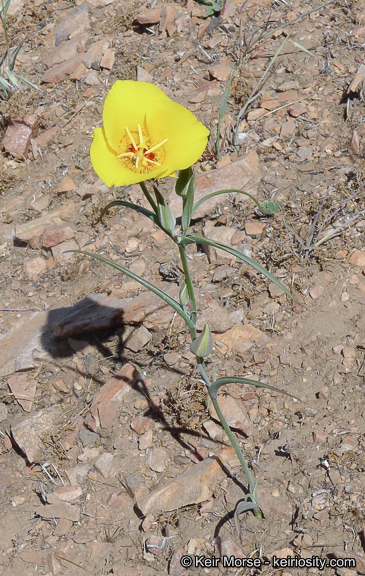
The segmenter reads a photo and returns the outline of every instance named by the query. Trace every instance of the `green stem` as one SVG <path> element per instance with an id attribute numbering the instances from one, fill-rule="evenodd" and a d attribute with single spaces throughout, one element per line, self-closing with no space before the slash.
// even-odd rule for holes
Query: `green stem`
<path id="1" fill-rule="evenodd" d="M 157 208 L 156 204 L 153 199 L 146 186 L 145 182 L 139 182 L 141 188 L 144 194 L 150 205 L 156 214 L 157 214 Z"/>
<path id="2" fill-rule="evenodd" d="M 221 424 L 227 435 L 231 444 L 235 451 L 244 472 L 248 482 L 250 489 L 250 497 L 253 503 L 257 505 L 257 508 L 255 508 L 254 513 L 256 517 L 262 517 L 262 514 L 260 510 L 256 494 L 256 486 L 238 443 L 227 422 L 220 408 L 217 398 L 211 396 L 211 399 L 216 412 Z"/>
<path id="3" fill-rule="evenodd" d="M 180 257 L 184 273 L 185 279 L 186 284 L 191 304 L 191 319 L 194 326 L 194 330 L 191 330 L 191 335 L 193 340 L 197 338 L 196 330 L 195 325 L 196 327 L 196 315 L 197 317 L 196 308 L 196 301 L 195 296 L 194 289 L 190 273 L 186 251 L 184 246 L 180 244 L 178 247 L 179 249 Z"/>

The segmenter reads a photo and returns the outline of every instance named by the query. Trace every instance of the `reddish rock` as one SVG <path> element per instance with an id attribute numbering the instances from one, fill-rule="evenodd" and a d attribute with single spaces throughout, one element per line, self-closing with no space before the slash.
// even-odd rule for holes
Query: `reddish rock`
<path id="1" fill-rule="evenodd" d="M 77 522 L 80 520 L 81 512 L 81 507 L 77 505 L 70 504 L 66 502 L 61 502 L 63 503 L 41 505 L 35 508 L 35 514 L 48 519 L 59 518 L 63 518 L 69 520 L 73 522 Z"/>
<path id="2" fill-rule="evenodd" d="M 159 472 L 163 472 L 166 468 L 169 461 L 169 452 L 166 448 L 162 447 L 158 447 L 156 448 L 148 448 L 146 452 L 146 462 L 149 467 L 154 471 Z"/>
<path id="3" fill-rule="evenodd" d="M 288 120 L 282 124 L 280 133 L 280 137 L 284 139 L 289 139 L 293 137 L 294 137 L 296 128 L 295 122 L 292 120 Z"/>
<path id="4" fill-rule="evenodd" d="M 82 63 L 79 63 L 77 67 L 72 74 L 69 75 L 69 79 L 72 80 L 76 80 L 78 81 L 82 79 L 87 73 L 87 69 L 85 65 L 81 62 Z"/>
<path id="5" fill-rule="evenodd" d="M 57 47 L 63 42 L 73 36 L 77 33 L 78 35 L 84 32 L 90 28 L 90 23 L 88 9 L 88 3 L 85 1 L 71 10 L 66 17 L 61 20 L 57 26 L 56 31 L 56 38 L 55 43 Z"/>
<path id="6" fill-rule="evenodd" d="M 313 431 L 312 436 L 313 434 L 313 440 L 315 444 L 321 444 L 326 442 L 327 440 L 327 436 L 326 432 L 322 431 Z"/>
<path id="7" fill-rule="evenodd" d="M 228 79 L 230 75 L 232 70 L 229 64 L 229 59 L 225 59 L 218 64 L 217 64 L 209 68 L 209 72 L 213 78 L 214 78 L 220 81 L 226 82 Z"/>
<path id="8" fill-rule="evenodd" d="M 117 419 L 119 414 L 119 404 L 111 402 L 107 404 L 98 407 L 98 413 L 100 424 L 101 429 L 107 429 L 111 427 Z"/>
<path id="9" fill-rule="evenodd" d="M 269 293 L 271 298 L 279 298 L 285 295 L 285 294 L 283 291 L 276 283 L 272 282 L 271 282 L 268 287 Z"/>
<path id="10" fill-rule="evenodd" d="M 159 30 L 161 32 L 165 30 L 169 30 L 175 19 L 176 14 L 176 10 L 177 8 L 175 4 L 164 4 L 161 11 Z"/>
<path id="11" fill-rule="evenodd" d="M 365 267 L 365 251 L 361 250 L 355 250 L 349 259 L 349 262 L 354 265 L 361 267 Z"/>
<path id="12" fill-rule="evenodd" d="M 47 264 L 45 260 L 41 257 L 37 257 L 32 259 L 25 262 L 24 265 L 24 272 L 27 277 L 32 281 L 36 281 L 42 274 L 46 272 L 47 268 Z"/>
<path id="13" fill-rule="evenodd" d="M 225 537 L 221 542 L 220 544 L 219 551 L 222 557 L 223 556 L 229 557 L 233 556 L 236 558 L 244 558 L 246 557 L 243 552 L 241 547 L 236 544 L 233 539 L 229 537 Z"/>
<path id="14" fill-rule="evenodd" d="M 204 229 L 204 236 L 210 239 L 223 244 L 230 246 L 232 237 L 235 233 L 235 229 L 227 226 L 223 226 L 215 227 L 211 226 L 211 222 L 209 220 Z M 206 247 L 210 262 L 217 262 L 228 264 L 234 263 L 236 261 L 236 257 L 222 250 L 215 248 L 211 246 Z"/>
<path id="15" fill-rule="evenodd" d="M 97 537 L 94 526 L 82 526 L 76 531 L 72 537 L 72 539 L 75 543 L 80 544 L 87 544 L 94 541 Z"/>
<path id="16" fill-rule="evenodd" d="M 72 191 L 76 189 L 76 186 L 73 180 L 68 176 L 67 176 L 62 179 L 57 189 L 57 193 L 62 193 Z"/>
<path id="17" fill-rule="evenodd" d="M 196 186 L 195 203 L 207 195 L 221 189 L 240 189 L 255 194 L 256 190 L 256 185 L 260 177 L 259 159 L 256 152 L 254 151 L 238 159 L 225 167 L 199 175 L 196 179 Z M 215 209 L 218 204 L 222 204 L 227 197 L 222 196 L 216 196 L 202 203 L 202 204 L 194 214 L 194 218 L 201 218 L 205 216 Z M 169 197 L 169 205 L 174 214 L 181 214 L 182 208 L 182 201 L 173 190 Z M 233 194 L 230 196 L 236 201 L 248 201 L 247 197 L 241 194 Z"/>
<path id="18" fill-rule="evenodd" d="M 133 382 L 134 367 L 130 364 L 126 364 L 119 373 L 105 384 L 96 394 L 93 399 L 91 407 L 91 414 L 86 420 L 88 427 L 95 431 L 102 426 L 108 427 L 113 423 L 117 416 L 124 397 L 130 391 L 130 386 Z M 111 414 L 107 412 L 107 406 L 111 410 Z"/>
<path id="19" fill-rule="evenodd" d="M 8 385 L 10 389 L 17 401 L 24 410 L 24 411 L 29 412 L 31 411 L 36 390 L 37 386 L 37 382 L 25 374 L 19 374 L 12 377 L 8 379 Z"/>
<path id="20" fill-rule="evenodd" d="M 58 264 L 63 265 L 67 263 L 75 260 L 76 256 L 73 252 L 68 251 L 79 250 L 79 246 L 75 240 L 67 240 L 53 247 L 52 248 L 52 254 L 55 260 Z"/>
<path id="21" fill-rule="evenodd" d="M 136 15 L 136 20 L 139 24 L 144 26 L 159 23 L 160 21 L 163 5 L 161 5 L 152 9 L 146 10 L 145 10 Z"/>
<path id="22" fill-rule="evenodd" d="M 152 339 L 152 335 L 146 328 L 142 326 L 142 327 L 136 329 L 128 339 L 126 340 L 125 345 L 126 347 L 134 352 L 138 352 Z"/>
<path id="23" fill-rule="evenodd" d="M 298 98 L 298 92 L 295 90 L 286 90 L 288 91 L 281 92 L 270 98 L 265 99 L 260 102 L 260 107 L 264 108 L 267 110 L 271 111 L 279 107 L 288 102 L 295 102 Z"/>
<path id="24" fill-rule="evenodd" d="M 82 54 L 79 54 L 66 61 L 54 66 L 47 71 L 41 78 L 41 82 L 46 83 L 51 83 L 56 84 L 62 82 L 66 77 L 68 75 L 73 73 L 83 60 Z"/>
<path id="25" fill-rule="evenodd" d="M 212 457 L 205 460 L 194 465 L 184 473 L 166 485 L 158 488 L 149 494 L 138 499 L 137 504 L 144 515 L 151 513 L 155 514 L 175 510 L 188 505 L 200 503 L 210 498 L 218 482 L 224 473 L 216 457 Z"/>
<path id="26" fill-rule="evenodd" d="M 351 84 L 348 89 L 348 93 L 353 91 L 353 93 L 358 91 L 360 85 L 364 82 L 365 78 L 365 65 L 361 64 Z"/>
<path id="27" fill-rule="evenodd" d="M 64 518 L 60 518 L 53 532 L 54 537 L 55 536 L 62 536 L 66 535 L 73 525 L 72 521 L 68 520 Z"/>
<path id="28" fill-rule="evenodd" d="M 230 317 L 230 315 L 226 308 L 224 308 L 217 303 L 216 301 L 212 301 L 208 306 L 201 311 L 198 316 L 197 327 L 199 331 L 203 330 L 205 324 L 208 324 L 212 332 L 219 333 L 223 333 L 232 328 L 234 323 Z"/>
<path id="29" fill-rule="evenodd" d="M 15 118 L 10 121 L 5 133 L 2 144 L 5 150 L 18 160 L 24 160 L 30 144 L 31 139 L 35 137 L 39 126 L 39 119 L 35 116 L 27 116 L 23 118 Z"/>
<path id="30" fill-rule="evenodd" d="M 46 228 L 43 235 L 42 243 L 44 248 L 50 248 L 55 246 L 61 243 L 74 237 L 75 231 L 70 225 L 66 224 L 61 224 Z"/>
<path id="31" fill-rule="evenodd" d="M 131 421 L 130 425 L 133 431 L 137 433 L 138 435 L 142 435 L 146 433 L 150 428 L 153 422 L 152 418 L 142 416 L 138 416 Z"/>
<path id="32" fill-rule="evenodd" d="M 35 138 L 31 138 L 31 143 L 33 155 L 35 159 L 39 156 L 39 151 L 45 150 L 50 143 L 54 140 L 59 130 L 60 129 L 56 126 L 46 130 Z"/>
<path id="33" fill-rule="evenodd" d="M 69 62 L 73 59 L 77 57 L 81 57 L 81 53 L 84 52 L 85 46 L 88 39 L 88 35 L 84 33 L 79 35 L 71 40 L 62 42 L 60 45 L 48 52 L 47 56 L 44 60 L 44 64 L 50 69 L 60 64 L 65 62 Z"/>
<path id="34" fill-rule="evenodd" d="M 253 122 L 255 122 L 268 113 L 267 112 L 265 109 L 261 108 L 257 108 L 255 109 L 250 111 L 247 115 L 247 121 L 249 124 Z"/>
<path id="35" fill-rule="evenodd" d="M 102 68 L 110 70 L 112 69 L 115 61 L 115 50 L 111 49 L 108 48 L 105 52 L 100 61 L 100 68 Z"/>
<path id="36" fill-rule="evenodd" d="M 92 68 L 96 70 L 100 69 L 100 61 L 104 53 L 109 46 L 109 42 L 105 40 L 100 40 L 91 44 L 91 45 L 86 54 L 84 55 L 83 60 L 84 65 L 88 68 Z"/>
<path id="37" fill-rule="evenodd" d="M 245 231 L 248 236 L 253 237 L 261 237 L 262 234 L 266 226 L 266 223 L 258 221 L 247 221 L 245 224 Z"/>
<path id="38" fill-rule="evenodd" d="M 151 428 L 138 439 L 139 450 L 146 450 L 147 448 L 151 448 L 153 445 L 153 432 Z"/>
<path id="39" fill-rule="evenodd" d="M 317 299 L 323 294 L 324 290 L 324 288 L 318 285 L 314 286 L 309 290 L 309 293 L 312 299 Z"/>
<path id="40" fill-rule="evenodd" d="M 303 103 L 299 102 L 298 102 L 294 104 L 289 108 L 289 114 L 293 117 L 295 118 L 304 114 L 307 112 L 307 108 L 306 107 Z"/>
<path id="41" fill-rule="evenodd" d="M 21 551 L 19 555 L 21 559 L 25 562 L 31 563 L 39 565 L 43 565 L 43 559 L 41 554 L 39 551 L 33 550 L 34 551 L 28 550 L 29 551 L 23 550 L 25 551 Z"/>
<path id="42" fill-rule="evenodd" d="M 235 391 L 232 384 L 221 388 L 218 393 L 218 399 L 219 405 L 228 423 L 231 428 L 238 431 L 248 437 L 252 435 L 254 428 L 245 408 L 243 402 L 241 395 Z M 210 401 L 208 408 L 212 418 L 217 421 L 219 421 L 213 405 Z"/>
<path id="43" fill-rule="evenodd" d="M 290 501 L 280 496 L 274 496 L 266 489 L 261 486 L 257 490 L 260 507 L 266 516 L 270 517 L 271 515 L 275 517 L 279 516 L 286 518 L 291 518 L 293 513 L 293 507 Z"/>
<path id="44" fill-rule="evenodd" d="M 37 237 L 42 235 L 45 229 L 49 226 L 63 223 L 62 217 L 70 216 L 75 213 L 75 203 L 70 202 L 54 210 L 47 212 L 38 218 L 29 221 L 23 224 L 16 225 L 15 230 L 15 237 L 19 240 L 28 241 L 32 238 Z"/>
<path id="45" fill-rule="evenodd" d="M 102 474 L 104 478 L 108 478 L 112 469 L 113 465 L 114 455 L 111 453 L 105 452 L 102 454 L 94 461 L 93 466 Z"/>
<path id="46" fill-rule="evenodd" d="M 19 447 L 25 454 L 30 463 L 38 462 L 43 460 L 45 446 L 42 439 L 48 437 L 54 429 L 55 422 L 62 415 L 63 411 L 59 405 L 54 407 L 43 409 L 36 413 L 30 415 L 18 422 L 13 424 L 11 428 L 12 437 Z"/>
<path id="47" fill-rule="evenodd" d="M 349 148 L 351 152 L 355 155 L 359 155 L 360 153 L 360 140 L 357 132 L 355 131 L 354 131 L 350 142 L 349 144 Z"/>
<path id="48" fill-rule="evenodd" d="M 228 349 L 231 352 L 244 356 L 247 351 L 255 344 L 259 346 L 265 346 L 269 344 L 270 340 L 265 334 L 253 326 L 249 325 L 236 325 L 224 334 L 218 336 L 220 337 L 216 341 L 217 347 L 221 341 Z"/>
<path id="49" fill-rule="evenodd" d="M 61 501 L 68 502 L 72 502 L 78 498 L 82 495 L 82 491 L 81 487 L 77 486 L 72 486 L 63 486 L 57 489 L 52 492 L 47 494 L 47 502 L 50 504 L 55 504 Z"/>

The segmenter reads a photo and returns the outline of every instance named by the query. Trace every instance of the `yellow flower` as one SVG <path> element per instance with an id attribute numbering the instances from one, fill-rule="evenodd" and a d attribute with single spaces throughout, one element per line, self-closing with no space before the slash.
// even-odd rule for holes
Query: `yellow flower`
<path id="1" fill-rule="evenodd" d="M 106 98 L 103 111 L 103 128 L 95 128 L 90 152 L 91 162 L 96 173 L 107 186 L 122 186 L 154 178 L 159 178 L 174 175 L 176 170 L 186 169 L 197 161 L 206 147 L 209 131 L 189 110 L 171 100 L 157 86 L 145 82 L 127 81 L 116 81 Z"/>

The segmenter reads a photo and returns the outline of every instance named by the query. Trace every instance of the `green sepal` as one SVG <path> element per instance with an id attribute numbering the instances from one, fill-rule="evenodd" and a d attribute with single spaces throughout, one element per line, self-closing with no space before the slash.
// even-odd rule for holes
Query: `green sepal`
<path id="1" fill-rule="evenodd" d="M 175 185 L 175 191 L 177 195 L 183 198 L 188 195 L 189 188 L 191 185 L 191 181 L 193 177 L 193 171 L 191 167 L 180 171 Z M 194 189 L 195 191 L 195 186 Z"/>
<path id="2" fill-rule="evenodd" d="M 154 185 L 154 191 L 156 196 L 157 204 L 157 210 L 158 218 L 163 229 L 170 235 L 174 234 L 176 223 L 176 219 L 174 215 L 168 205 L 165 199 L 156 187 Z"/>
<path id="3" fill-rule="evenodd" d="M 185 280 L 183 280 L 183 281 L 180 288 L 179 295 L 179 300 L 182 306 L 185 308 L 188 304 L 190 300 L 187 285 Z"/>
<path id="4" fill-rule="evenodd" d="M 199 336 L 194 340 L 190 346 L 190 350 L 198 357 L 203 358 L 208 357 L 211 353 L 213 349 L 214 345 L 214 341 L 208 324 L 205 324 L 203 330 Z"/>

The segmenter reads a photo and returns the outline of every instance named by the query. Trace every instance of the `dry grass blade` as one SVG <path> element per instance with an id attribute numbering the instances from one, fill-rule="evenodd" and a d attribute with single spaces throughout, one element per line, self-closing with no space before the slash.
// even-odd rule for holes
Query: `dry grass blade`
<path id="1" fill-rule="evenodd" d="M 236 134 L 238 131 L 238 127 L 240 121 L 247 111 L 248 107 L 260 96 L 262 89 L 268 74 L 287 41 L 289 40 L 289 35 L 281 44 L 274 55 L 266 69 L 248 98 L 244 106 L 240 110 L 237 116 L 236 125 L 237 123 Z"/>
<path id="2" fill-rule="evenodd" d="M 218 159 L 221 158 L 219 142 L 221 133 L 221 126 L 222 122 L 225 112 L 228 101 L 230 88 L 235 74 L 235 70 L 232 70 L 228 78 L 223 95 L 220 107 L 218 123 L 217 132 L 216 147 L 216 151 Z"/>
<path id="3" fill-rule="evenodd" d="M 329 0 L 328 2 L 324 3 L 317 7 L 301 15 L 294 19 L 279 26 L 274 29 L 269 31 L 262 36 L 263 40 L 271 36 L 276 32 L 293 24 L 303 19 L 309 15 L 333 3 L 338 0 Z"/>

